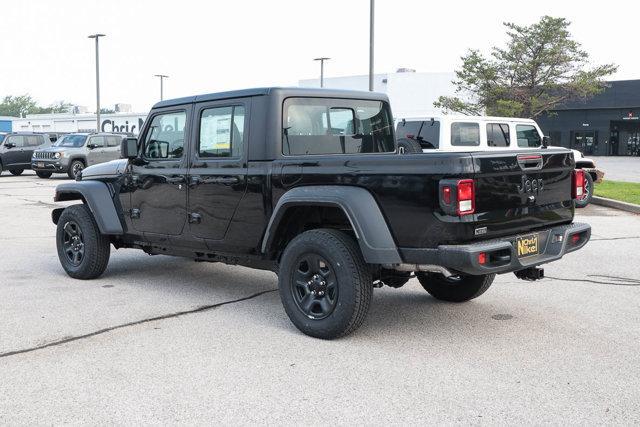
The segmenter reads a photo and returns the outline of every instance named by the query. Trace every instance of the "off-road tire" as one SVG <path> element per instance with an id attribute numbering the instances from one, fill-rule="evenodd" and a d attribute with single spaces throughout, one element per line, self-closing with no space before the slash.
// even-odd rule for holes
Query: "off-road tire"
<path id="1" fill-rule="evenodd" d="M 409 139 L 400 139 L 398 142 L 398 150 L 400 154 L 406 154 L 423 153 L 422 148 L 419 142 Z"/>
<path id="2" fill-rule="evenodd" d="M 435 273 L 419 272 L 416 275 L 420 283 L 425 290 L 436 299 L 449 302 L 465 302 L 478 297 L 488 290 L 495 278 L 495 274 L 481 275 L 475 276 L 465 275 L 453 276 L 456 278 L 447 278 L 441 274 Z"/>
<path id="3" fill-rule="evenodd" d="M 77 172 L 81 171 L 85 166 L 84 162 L 80 160 L 73 160 L 69 165 L 68 169 L 67 174 L 70 179 L 76 179 Z M 79 171 L 78 169 L 79 166 Z"/>
<path id="4" fill-rule="evenodd" d="M 38 171 L 36 171 L 36 174 L 39 178 L 46 179 L 50 178 L 52 176 L 52 172 Z"/>
<path id="5" fill-rule="evenodd" d="M 87 206 L 83 204 L 78 204 L 67 207 L 62 213 L 57 224 L 56 240 L 58 256 L 62 266 L 68 275 L 74 278 L 84 280 L 97 278 L 104 272 L 107 266 L 110 254 L 110 242 L 106 235 L 101 234 L 93 215 Z M 65 252 L 65 226 L 68 224 L 76 224 L 81 231 L 84 248 L 84 253 L 78 265 L 74 265 Z"/>
<path id="6" fill-rule="evenodd" d="M 24 171 L 24 169 L 10 169 L 9 171 L 12 175 L 17 176 L 21 175 Z"/>
<path id="7" fill-rule="evenodd" d="M 587 206 L 591 201 L 593 196 L 594 190 L 594 185 L 593 178 L 589 172 L 585 171 L 584 173 L 586 181 L 585 184 L 587 191 L 585 198 L 581 200 L 575 200 L 575 208 L 583 208 Z"/>
<path id="8" fill-rule="evenodd" d="M 331 229 L 316 229 L 307 231 L 297 236 L 287 245 L 281 258 L 278 277 L 280 297 L 285 310 L 292 323 L 302 332 L 310 336 L 323 339 L 333 339 L 348 335 L 361 326 L 369 310 L 373 289 L 373 280 L 371 272 L 364 260 L 357 242 L 351 237 L 343 232 Z M 318 256 L 325 260 L 336 281 L 337 295 L 334 310 L 324 318 L 316 319 L 305 314 L 294 296 L 294 276 L 299 274 L 300 262 L 304 256 Z"/>

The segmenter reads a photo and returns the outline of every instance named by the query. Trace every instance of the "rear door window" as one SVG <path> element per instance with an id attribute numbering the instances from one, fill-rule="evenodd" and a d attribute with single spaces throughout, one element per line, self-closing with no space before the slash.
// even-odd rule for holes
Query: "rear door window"
<path id="1" fill-rule="evenodd" d="M 529 148 L 539 148 L 541 145 L 541 138 L 535 126 L 529 125 L 517 125 L 516 127 L 518 147 Z"/>
<path id="2" fill-rule="evenodd" d="M 455 122 L 451 124 L 451 146 L 480 146 L 480 131 L 478 123 L 466 122 Z"/>
<path id="3" fill-rule="evenodd" d="M 490 147 L 508 147 L 510 144 L 510 136 L 509 125 L 506 123 L 488 123 L 487 126 L 487 145 Z"/>
<path id="4" fill-rule="evenodd" d="M 115 136 L 107 136 L 106 138 L 105 136 L 107 148 L 108 147 L 117 147 L 121 145 L 121 142 L 122 138 Z"/>
<path id="5" fill-rule="evenodd" d="M 431 149 L 435 149 L 439 148 L 440 128 L 440 122 L 436 120 L 427 120 L 429 121 L 424 121 L 416 138 L 419 141 L 423 148 Z"/>

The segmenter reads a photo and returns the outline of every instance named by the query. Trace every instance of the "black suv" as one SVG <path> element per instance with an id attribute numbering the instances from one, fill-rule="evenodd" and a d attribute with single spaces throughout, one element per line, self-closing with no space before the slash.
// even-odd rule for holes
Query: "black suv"
<path id="1" fill-rule="evenodd" d="M 10 133 L 5 135 L 0 147 L 0 173 L 4 170 L 8 170 L 14 175 L 21 175 L 25 169 L 31 169 L 31 160 L 34 150 L 49 146 L 51 142 L 47 134 L 25 133 Z"/>
<path id="2" fill-rule="evenodd" d="M 477 153 L 456 152 L 398 156 L 392 118 L 387 97 L 377 93 L 293 88 L 266 88 L 189 97 L 160 102 L 153 107 L 138 139 L 128 138 L 122 142 L 122 159 L 85 168 L 77 181 L 57 186 L 55 201 L 80 200 L 84 203 L 53 210 L 52 218 L 57 227 L 57 249 L 62 266 L 72 278 L 97 279 L 107 268 L 110 248 L 138 248 L 152 255 L 177 255 L 203 261 L 244 265 L 278 272 L 280 296 L 289 319 L 304 333 L 324 339 L 349 334 L 365 320 L 375 286 L 401 287 L 414 273 L 427 292 L 440 300 L 462 302 L 477 297 L 488 289 L 497 273 L 515 272 L 519 278 L 534 280 L 543 275 L 537 266 L 557 259 L 584 246 L 590 238 L 590 225 L 573 223 L 574 200 L 584 188 L 584 177 L 574 170 L 573 154 L 567 149 L 543 149 L 538 151 Z"/>

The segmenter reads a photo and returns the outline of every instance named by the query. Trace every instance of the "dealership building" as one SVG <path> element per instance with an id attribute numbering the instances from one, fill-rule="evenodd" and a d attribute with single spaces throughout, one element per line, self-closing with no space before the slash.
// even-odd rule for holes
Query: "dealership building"
<path id="1" fill-rule="evenodd" d="M 87 113 L 77 114 L 65 113 L 57 114 L 29 114 L 22 118 L 13 118 L 12 131 L 17 132 L 96 132 L 96 115 Z M 148 113 L 112 113 L 112 114 L 100 114 L 100 132 L 123 132 L 137 134 L 143 123 Z"/>
<path id="2" fill-rule="evenodd" d="M 577 149 L 588 155 L 631 155 L 633 146 L 640 141 L 640 80 L 608 81 L 608 88 L 598 95 L 585 101 L 568 103 L 536 119 L 544 133 L 551 137 L 552 144 Z"/>

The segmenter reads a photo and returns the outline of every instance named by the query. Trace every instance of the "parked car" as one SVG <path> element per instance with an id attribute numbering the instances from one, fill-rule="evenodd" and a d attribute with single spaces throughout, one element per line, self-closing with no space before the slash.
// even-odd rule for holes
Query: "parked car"
<path id="1" fill-rule="evenodd" d="M 573 223 L 575 196 L 584 190 L 583 171 L 576 171 L 571 153 L 564 149 L 493 153 L 442 152 L 427 156 L 397 156 L 392 118 L 387 95 L 367 92 L 295 88 L 265 88 L 188 97 L 158 102 L 151 110 L 139 138 L 127 138 L 122 145 L 122 159 L 86 168 L 78 180 L 56 186 L 54 201 L 78 200 L 82 203 L 52 210 L 59 260 L 70 277 L 94 280 L 106 270 L 111 248 L 138 248 L 149 254 L 182 256 L 201 261 L 235 264 L 277 271 L 281 301 L 292 323 L 307 335 L 329 339 L 349 334 L 360 326 L 369 310 L 374 286 L 402 287 L 414 271 L 423 288 L 437 299 L 462 303 L 485 293 L 497 274 L 513 272 L 521 279 L 534 280 L 544 276 L 539 265 L 560 259 L 565 254 L 582 248 L 590 238 L 590 225 Z M 537 183 L 523 183 L 534 170 Z"/>
<path id="2" fill-rule="evenodd" d="M 540 149 L 543 145 L 544 136 L 537 123 L 533 119 L 477 116 L 444 115 L 435 117 L 421 118 L 403 118 L 396 121 L 396 132 L 400 153 L 410 153 L 427 152 L 431 150 L 442 151 L 483 151 Z M 605 173 L 597 168 L 594 160 L 584 157 L 583 153 L 577 150 L 571 150 L 574 156 L 576 167 L 585 171 L 586 191 L 585 197 L 576 201 L 576 206 L 580 208 L 587 206 L 590 202 L 594 192 L 594 183 L 602 182 Z"/>
<path id="3" fill-rule="evenodd" d="M 21 175 L 25 169 L 30 169 L 31 165 L 31 158 L 34 150 L 49 146 L 51 143 L 46 135 L 42 134 L 28 133 L 6 133 L 2 139 L 0 147 L 0 173 L 5 170 L 9 170 L 12 175 Z"/>
<path id="4" fill-rule="evenodd" d="M 31 161 L 32 168 L 40 178 L 48 178 L 54 173 L 67 173 L 70 178 L 75 179 L 85 167 L 114 160 L 120 158 L 120 148 L 121 142 L 125 135 L 109 133 L 71 133 L 63 136 L 54 143 L 51 147 L 34 151 Z"/>

